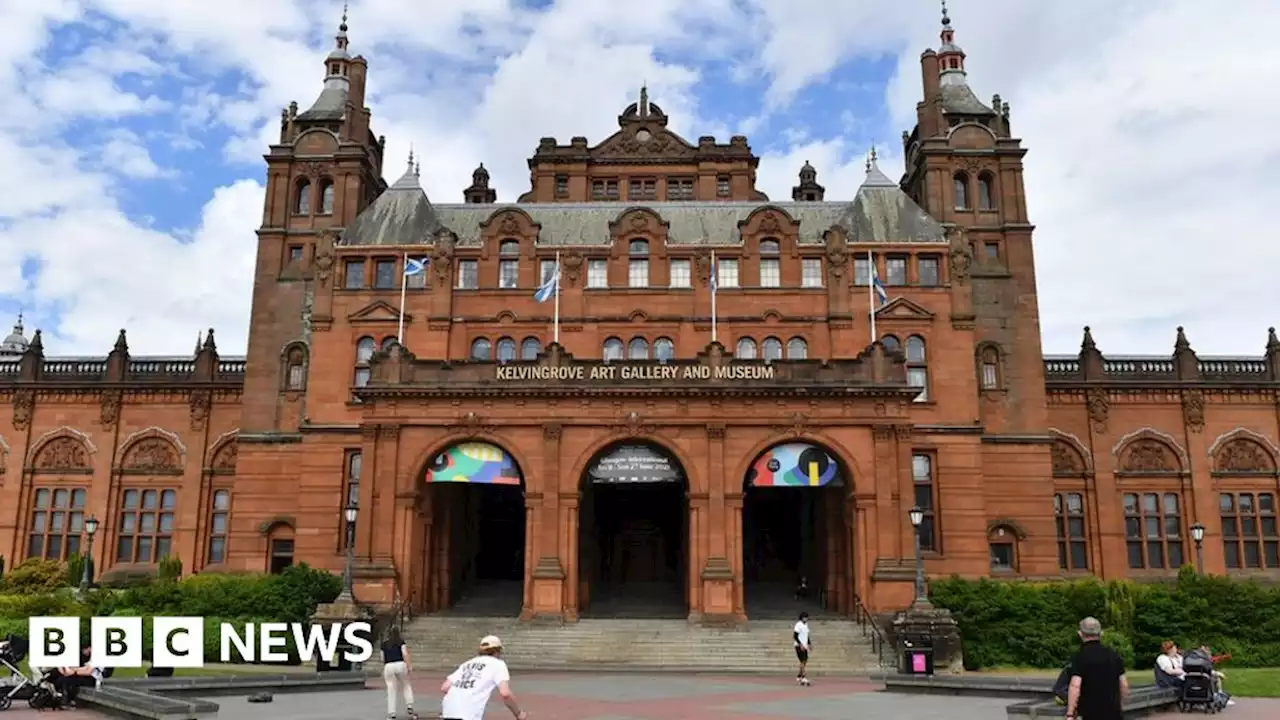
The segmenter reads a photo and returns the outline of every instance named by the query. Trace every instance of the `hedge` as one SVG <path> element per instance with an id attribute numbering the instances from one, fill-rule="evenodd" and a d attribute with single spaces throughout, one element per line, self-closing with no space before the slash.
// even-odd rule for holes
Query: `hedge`
<path id="1" fill-rule="evenodd" d="M 1060 668 L 1079 646 L 1076 630 L 1082 617 L 1096 616 L 1104 625 L 1104 642 L 1116 648 L 1132 668 L 1151 668 L 1164 640 L 1172 640 L 1185 648 L 1207 643 L 1217 653 L 1231 653 L 1233 667 L 1280 667 L 1280 588 L 1195 573 L 1192 568 L 1183 568 L 1174 584 L 1141 584 L 1128 581 L 1101 581 L 1014 582 L 952 578 L 932 582 L 931 597 L 935 604 L 949 609 L 960 625 L 966 669 L 1006 666 Z"/>

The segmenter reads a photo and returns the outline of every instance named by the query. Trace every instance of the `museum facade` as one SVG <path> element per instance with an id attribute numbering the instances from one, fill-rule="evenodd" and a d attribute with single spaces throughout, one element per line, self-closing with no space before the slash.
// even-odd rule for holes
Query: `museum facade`
<path id="1" fill-rule="evenodd" d="M 1022 176 L 1024 149 L 1012 130 L 1008 104 L 974 95 L 948 19 L 938 49 L 924 52 L 917 127 L 903 135 L 907 172 L 895 183 L 870 159 L 855 197 L 831 201 L 807 162 L 788 202 L 772 200 L 754 186 L 758 161 L 745 137 L 683 139 L 643 89 L 604 141 L 542 139 L 529 162 L 531 188 L 513 203 L 499 203 L 482 165 L 458 205 L 430 202 L 413 157 L 393 184 L 383 182 L 385 146 L 364 103 L 367 62 L 349 52 L 345 23 L 324 66 L 324 86 L 312 107 L 282 111 L 279 142 L 269 149 L 247 356 L 220 356 L 211 330 L 188 358 L 133 357 L 124 332 L 104 359 L 46 357 L 43 337 L 18 325 L 0 349 L 0 473 L 0 552 L 9 568 L 25 559 L 91 551 L 103 573 L 145 570 L 171 554 L 190 572 L 273 571 L 298 562 L 340 571 L 350 551 L 357 599 L 435 611 L 563 617 L 654 613 L 743 620 L 796 594 L 837 613 L 894 611 L 912 601 L 917 536 L 929 576 L 1160 578 L 1197 561 L 1208 571 L 1280 577 L 1276 498 L 1280 491 L 1280 339 L 1260 333 L 1256 358 L 1198 357 L 1181 328 L 1171 334 L 1172 353 L 1139 359 L 1103 356 L 1086 328 L 1077 357 L 1041 355 L 1032 240 Z M 84 533 L 88 516 L 101 521 L 95 536 Z"/>

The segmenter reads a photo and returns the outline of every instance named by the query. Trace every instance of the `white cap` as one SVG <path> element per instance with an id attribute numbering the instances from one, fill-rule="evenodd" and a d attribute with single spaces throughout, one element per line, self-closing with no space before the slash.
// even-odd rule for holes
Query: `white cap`
<path id="1" fill-rule="evenodd" d="M 497 636 L 491 635 L 483 637 L 480 643 L 480 649 L 493 649 L 502 648 L 502 642 Z"/>

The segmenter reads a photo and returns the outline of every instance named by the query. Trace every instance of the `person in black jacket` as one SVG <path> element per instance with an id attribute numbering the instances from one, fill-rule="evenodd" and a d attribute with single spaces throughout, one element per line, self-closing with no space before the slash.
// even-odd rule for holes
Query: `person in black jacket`
<path id="1" fill-rule="evenodd" d="M 1088 617 L 1080 622 L 1078 634 L 1083 643 L 1081 648 L 1071 663 L 1072 676 L 1067 698 L 1066 717 L 1070 720 L 1082 717 L 1086 720 L 1123 720 L 1123 702 L 1128 697 L 1129 687 L 1123 660 L 1116 651 L 1101 644 L 1102 626 L 1096 618 Z"/>

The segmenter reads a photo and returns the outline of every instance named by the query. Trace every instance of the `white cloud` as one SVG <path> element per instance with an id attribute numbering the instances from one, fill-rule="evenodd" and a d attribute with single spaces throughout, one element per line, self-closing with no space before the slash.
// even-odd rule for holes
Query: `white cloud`
<path id="1" fill-rule="evenodd" d="M 242 348 L 248 314 L 255 227 L 261 216 L 261 155 L 277 134 L 279 108 L 295 99 L 304 109 L 319 91 L 323 54 L 329 46 L 341 3 L 244 0 L 51 0 L 0 7 L 7 40 L 0 48 L 0 89 L 15 107 L 0 123 L 0 248 L 42 265 L 35 284 L 25 289 L 13 262 L 0 272 L 0 295 L 18 296 L 46 319 L 55 311 L 62 320 L 53 351 L 101 353 L 123 325 L 139 352 L 189 352 L 195 329 L 215 325 L 225 351 Z M 1280 155 L 1280 101 L 1268 90 L 1280 84 L 1280 64 L 1264 62 L 1280 7 L 1269 0 L 1237 0 L 1226 10 L 1192 0 L 1056 3 L 952 2 L 959 43 L 968 50 L 971 83 L 983 98 L 999 91 L 1012 105 L 1014 130 L 1031 150 L 1025 162 L 1031 217 L 1037 224 L 1038 283 L 1047 350 L 1061 352 L 1077 348 L 1080 325 L 1090 323 L 1105 352 L 1168 352 L 1178 323 L 1202 352 L 1258 353 L 1280 304 L 1270 270 L 1280 259 L 1269 211 L 1280 182 L 1266 162 Z M 604 138 L 642 81 L 686 137 L 757 124 L 851 58 L 896 58 L 898 73 L 885 92 L 893 127 L 869 125 L 884 109 L 810 105 L 880 139 L 882 166 L 889 174 L 902 169 L 898 133 L 912 124 L 920 90 L 919 51 L 937 42 L 937 6 L 933 2 L 777 0 L 654 0 L 643 5 L 561 0 L 545 11 L 517 10 L 511 0 L 446 0 L 425 14 L 414 0 L 366 0 L 352 4 L 352 48 L 368 56 L 375 132 L 388 136 L 388 177 L 397 177 L 411 142 L 418 148 L 429 193 L 439 202 L 457 202 L 477 162 L 486 162 L 505 201 L 528 188 L 527 159 L 540 136 Z M 194 136 L 211 125 L 231 129 L 232 141 L 204 153 L 223 153 L 245 180 L 217 190 L 188 234 L 166 234 L 127 217 L 116 204 L 119 174 L 143 179 L 163 172 L 150 153 L 199 146 Z M 785 148 L 762 158 L 759 183 L 772 197 L 786 199 L 804 160 L 814 162 L 831 198 L 849 197 L 861 180 L 864 148 L 801 128 L 774 128 Z M 126 22 L 130 46 L 93 44 L 62 68 L 47 68 L 37 59 L 53 25 L 81 17 L 86 8 Z M 764 74 L 773 82 L 751 117 L 729 117 L 700 93 L 706 59 L 720 59 L 741 80 Z M 150 147 L 124 134 L 52 138 L 50 131 L 82 118 L 163 113 L 181 132 L 146 132 Z M 179 97 L 162 96 L 147 82 L 120 85 L 121 73 L 148 80 L 169 75 L 179 63 L 194 73 Z M 230 71 L 244 74 L 243 87 L 225 87 Z"/>

